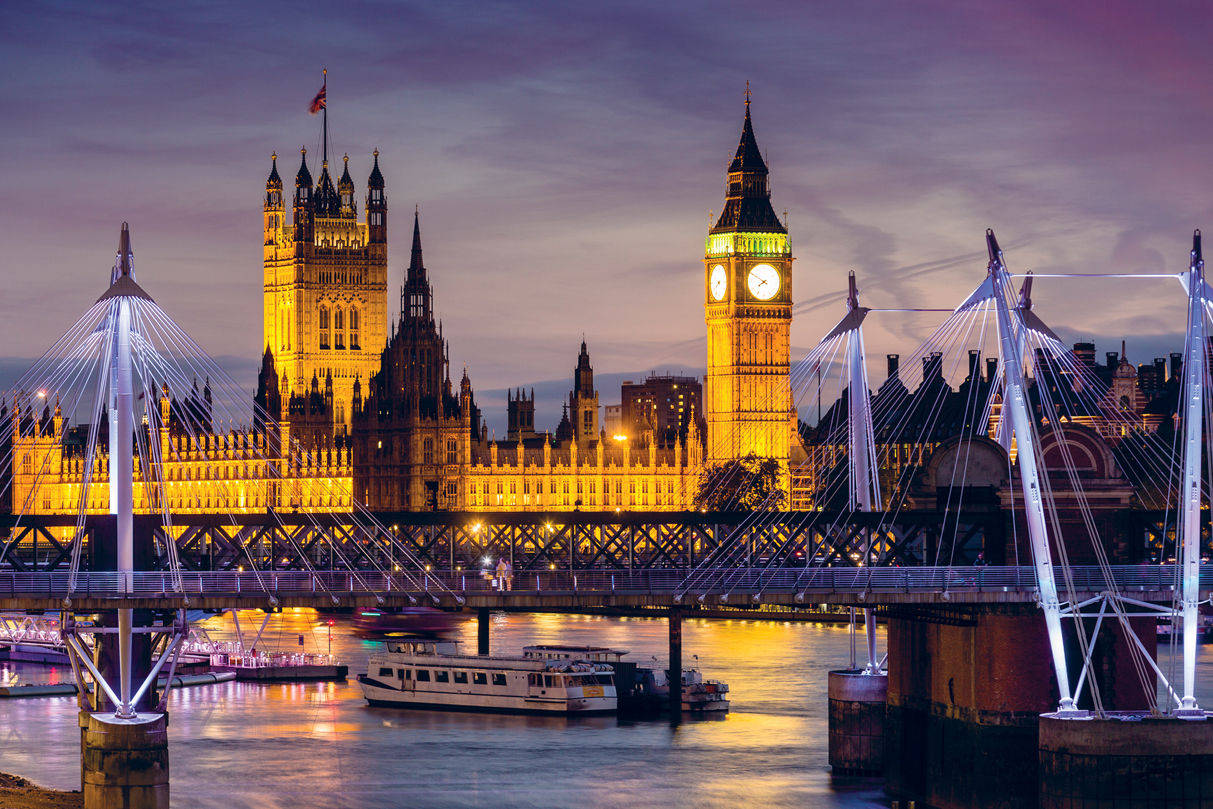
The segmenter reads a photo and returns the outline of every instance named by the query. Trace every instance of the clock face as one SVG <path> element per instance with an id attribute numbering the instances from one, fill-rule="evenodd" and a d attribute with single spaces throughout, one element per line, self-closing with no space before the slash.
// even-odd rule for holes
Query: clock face
<path id="1" fill-rule="evenodd" d="M 725 268 L 721 265 L 717 265 L 711 270 L 710 281 L 710 289 L 711 295 L 714 300 L 719 301 L 724 298 L 727 288 L 727 276 Z"/>
<path id="2" fill-rule="evenodd" d="M 760 300 L 770 300 L 779 292 L 780 284 L 779 272 L 772 266 L 768 264 L 758 264 L 751 269 L 748 278 L 748 289 L 753 296 Z"/>

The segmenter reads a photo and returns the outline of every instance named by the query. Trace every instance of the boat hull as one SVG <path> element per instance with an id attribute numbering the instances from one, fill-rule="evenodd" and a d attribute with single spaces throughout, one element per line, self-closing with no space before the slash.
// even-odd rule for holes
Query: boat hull
<path id="1" fill-rule="evenodd" d="M 567 699 L 544 699 L 520 695 L 444 692 L 408 691 L 386 686 L 371 678 L 360 676 L 357 681 L 370 706 L 379 707 L 466 712 L 579 716 L 605 715 L 617 713 L 617 700 L 614 696 L 592 697 L 571 697 Z"/>

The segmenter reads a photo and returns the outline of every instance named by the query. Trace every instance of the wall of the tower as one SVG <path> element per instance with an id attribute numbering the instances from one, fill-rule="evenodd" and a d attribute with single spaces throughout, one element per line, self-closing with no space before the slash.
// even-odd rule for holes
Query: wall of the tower
<path id="1" fill-rule="evenodd" d="M 705 314 L 708 341 L 707 374 L 705 380 L 705 416 L 708 432 L 708 457 L 713 463 L 753 454 L 788 461 L 795 434 L 795 416 L 790 385 L 790 329 L 792 318 L 792 255 L 785 235 L 764 233 L 763 252 L 734 250 L 734 244 L 710 238 L 705 260 Z M 760 300 L 751 292 L 749 279 L 756 267 L 772 267 L 779 276 L 779 292 L 770 300 Z M 725 289 L 712 290 L 712 275 L 720 266 L 726 279 Z M 737 246 L 748 246 L 743 234 L 738 234 Z"/>
<path id="2" fill-rule="evenodd" d="M 295 241 L 294 227 L 285 224 L 285 215 L 272 218 L 267 211 L 264 269 L 264 344 L 273 350 L 279 372 L 287 377 L 291 389 L 282 391 L 284 400 L 294 393 L 303 393 L 313 376 L 323 379 L 332 374 L 336 432 L 349 431 L 355 379 L 366 380 L 378 370 L 380 353 L 388 337 L 387 298 L 387 241 L 372 242 L 367 224 L 348 218 L 314 218 L 312 241 Z"/>

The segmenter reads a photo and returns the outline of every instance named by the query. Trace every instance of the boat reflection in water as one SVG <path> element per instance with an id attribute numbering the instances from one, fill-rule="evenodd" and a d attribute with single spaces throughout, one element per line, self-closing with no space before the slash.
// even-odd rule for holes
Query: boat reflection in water
<path id="1" fill-rule="evenodd" d="M 447 638 L 456 631 L 458 620 L 454 614 L 427 607 L 407 607 L 395 612 L 387 612 L 375 609 L 363 609 L 358 611 L 353 622 L 353 635 L 366 640 L 383 640 L 397 638 Z"/>

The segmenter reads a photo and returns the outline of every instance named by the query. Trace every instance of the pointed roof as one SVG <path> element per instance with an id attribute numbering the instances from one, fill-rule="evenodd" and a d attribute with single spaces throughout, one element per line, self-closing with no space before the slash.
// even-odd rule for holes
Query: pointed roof
<path id="1" fill-rule="evenodd" d="M 374 159 L 374 165 L 368 179 L 368 187 L 382 189 L 384 186 L 384 179 L 378 165 L 378 159 L 379 153 L 377 149 L 373 151 Z"/>
<path id="2" fill-rule="evenodd" d="M 340 213 L 340 199 L 334 185 L 328 168 L 328 164 L 326 160 L 322 164 L 322 172 L 316 186 L 315 203 L 316 216 L 321 217 L 337 217 Z"/>
<path id="3" fill-rule="evenodd" d="M 133 265 L 133 250 L 131 246 L 129 224 L 123 221 L 120 233 L 120 240 L 114 266 L 111 272 L 111 285 L 97 301 L 123 296 L 141 298 L 151 301 L 153 299 L 136 283 Z"/>
<path id="4" fill-rule="evenodd" d="M 267 180 L 267 188 L 273 188 L 282 189 L 282 180 L 277 170 L 276 161 L 276 152 L 272 154 L 272 167 L 271 172 Z"/>
<path id="5" fill-rule="evenodd" d="M 301 149 L 301 165 L 296 177 L 296 186 L 305 186 L 310 188 L 313 184 L 311 175 L 306 162 L 306 146 Z"/>
<path id="6" fill-rule="evenodd" d="M 733 161 L 729 168 L 730 173 L 743 171 L 748 172 L 759 172 L 766 173 L 768 169 L 757 145 L 752 126 L 750 111 L 750 101 L 747 97 L 743 129 L 738 148 Z"/>
<path id="7" fill-rule="evenodd" d="M 742 134 L 736 154 L 729 168 L 726 201 L 719 218 L 711 229 L 711 233 L 743 231 L 786 233 L 786 229 L 771 205 L 768 177 L 769 172 L 755 139 L 750 112 L 750 101 L 747 95 Z"/>
<path id="8" fill-rule="evenodd" d="M 410 277 L 416 272 L 424 273 L 424 267 L 420 234 L 419 227 L 419 210 L 415 210 L 415 219 L 412 244 L 411 261 L 408 269 Z"/>
<path id="9" fill-rule="evenodd" d="M 344 162 L 344 170 L 338 184 L 340 189 L 344 192 L 348 188 L 350 193 L 352 193 L 354 186 L 348 167 L 349 158 L 347 153 L 343 158 Z"/>

